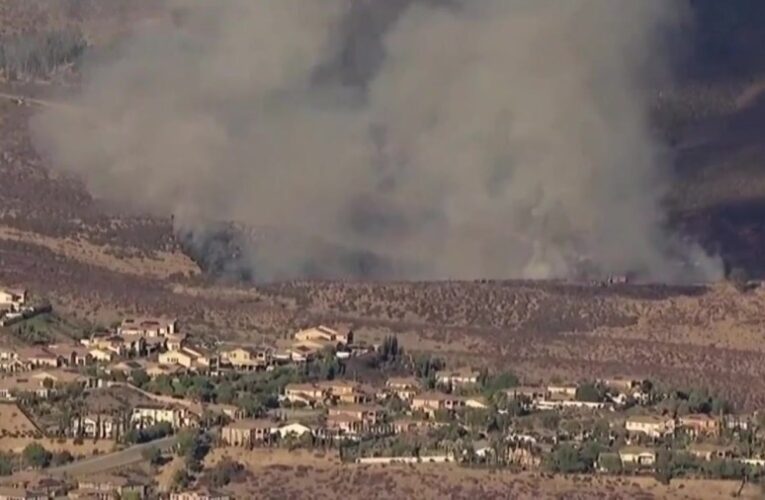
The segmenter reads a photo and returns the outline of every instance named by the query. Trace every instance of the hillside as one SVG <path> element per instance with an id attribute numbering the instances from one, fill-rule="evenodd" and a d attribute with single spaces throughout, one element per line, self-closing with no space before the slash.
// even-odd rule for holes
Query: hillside
<path id="1" fill-rule="evenodd" d="M 54 175 L 32 145 L 27 125 L 36 105 L 4 97 L 0 102 L 0 284 L 20 285 L 48 298 L 64 312 L 97 324 L 107 324 L 122 312 L 141 312 L 178 315 L 184 328 L 205 335 L 253 340 L 281 338 L 295 327 L 318 321 L 351 323 L 371 340 L 395 331 L 408 349 L 433 351 L 466 364 L 507 366 L 530 379 L 569 375 L 585 378 L 627 372 L 637 375 L 650 373 L 677 384 L 702 384 L 730 395 L 736 401 L 750 408 L 765 403 L 764 348 L 765 290 L 742 293 L 725 284 L 685 288 L 646 285 L 605 287 L 580 284 L 512 282 L 367 283 L 297 282 L 253 287 L 222 283 L 205 274 L 183 250 L 169 219 L 130 212 L 91 197 L 78 179 Z M 725 31 L 701 39 L 695 61 L 672 90 L 657 89 L 656 126 L 672 146 L 674 184 L 667 201 L 672 223 L 725 258 L 729 268 L 743 268 L 750 276 L 765 277 L 765 261 L 760 257 L 765 240 L 765 150 L 760 137 L 765 121 L 765 78 L 753 61 L 762 55 L 753 50 L 759 34 L 746 28 L 763 14 L 756 10 L 731 20 Z M 158 15 L 154 2 L 75 0 L 56 2 L 17 0 L 0 4 L 0 32 L 3 38 L 76 26 L 95 47 L 103 46 L 134 24 Z M 64 79 L 58 72 L 47 81 L 2 82 L 3 91 L 15 95 L 54 97 L 76 82 L 76 69 L 67 65 Z M 731 51 L 740 56 L 733 60 L 722 56 Z M 203 265 L 205 256 L 194 255 Z"/>

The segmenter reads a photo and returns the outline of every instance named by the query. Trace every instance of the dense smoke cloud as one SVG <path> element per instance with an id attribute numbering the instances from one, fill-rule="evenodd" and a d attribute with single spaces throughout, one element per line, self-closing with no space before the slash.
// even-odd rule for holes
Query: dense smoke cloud
<path id="1" fill-rule="evenodd" d="M 338 277 L 370 273 L 387 277 L 448 278 L 507 277 L 544 278 L 631 272 L 655 280 L 713 279 L 721 267 L 696 247 L 666 232 L 660 203 L 667 184 L 667 167 L 647 124 L 645 90 L 661 69 L 662 33 L 682 16 L 666 1 L 594 0 L 567 2 L 541 0 L 413 0 L 379 1 L 230 0 L 178 2 L 172 21 L 144 27 L 111 56 L 93 63 L 75 100 L 84 112 L 47 111 L 33 124 L 40 146 L 51 155 L 54 166 L 82 175 L 94 195 L 175 217 L 180 230 L 193 232 L 201 245 L 217 223 L 231 220 L 253 229 L 257 239 L 246 257 L 258 277 L 269 279 L 317 274 Z"/>

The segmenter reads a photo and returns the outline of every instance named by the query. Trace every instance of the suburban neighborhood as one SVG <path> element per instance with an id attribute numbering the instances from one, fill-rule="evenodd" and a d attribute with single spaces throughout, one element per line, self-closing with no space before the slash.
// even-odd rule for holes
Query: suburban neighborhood
<path id="1" fill-rule="evenodd" d="M 407 352 L 394 335 L 377 342 L 367 342 L 346 325 L 310 325 L 291 333 L 280 346 L 205 342 L 185 333 L 181 319 L 157 317 L 125 317 L 105 331 L 90 332 L 68 341 L 22 343 L 0 347 L 0 410 L 28 422 L 25 430 L 2 429 L 2 435 L 27 444 L 4 452 L 0 460 L 0 500 L 22 498 L 130 498 L 215 499 L 233 498 L 224 491 L 239 467 L 226 461 L 225 470 L 203 468 L 200 461 L 213 449 L 247 453 L 256 450 L 328 450 L 347 464 L 447 464 L 568 474 L 651 476 L 666 483 L 674 477 L 699 477 L 759 481 L 765 469 L 765 413 L 742 414 L 703 388 L 673 388 L 634 374 L 590 380 L 557 380 L 545 383 L 519 379 L 512 371 L 492 372 L 480 367 L 450 366 L 437 357 Z M 30 307 L 26 291 L 0 291 L 3 319 L 20 332 L 38 315 L 51 315 L 51 308 Z M 182 463 L 162 492 L 150 477 L 99 466 L 109 460 L 161 464 L 175 455 Z M 52 441 L 76 444 L 97 443 L 100 455 L 48 451 L 43 443 Z"/>

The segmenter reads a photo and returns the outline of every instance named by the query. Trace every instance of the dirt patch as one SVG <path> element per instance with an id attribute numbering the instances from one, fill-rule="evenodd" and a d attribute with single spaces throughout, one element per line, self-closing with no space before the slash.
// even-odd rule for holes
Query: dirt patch
<path id="1" fill-rule="evenodd" d="M 45 438 L 41 439 L 4 437 L 0 439 L 0 450 L 5 450 L 20 453 L 28 445 L 34 442 L 38 443 L 45 447 L 48 451 L 55 452 L 67 451 L 75 457 L 87 457 L 97 454 L 103 454 L 115 451 L 115 444 L 113 441 L 103 440 L 95 441 L 87 440 L 80 444 L 75 444 L 73 439 L 53 439 Z"/>
<path id="2" fill-rule="evenodd" d="M 0 403 L 0 422 L 2 422 L 2 428 L 3 440 L 6 435 L 15 436 L 26 436 L 34 434 L 38 431 L 37 427 L 15 403 Z M 4 449 L 1 445 L 0 449 Z"/>

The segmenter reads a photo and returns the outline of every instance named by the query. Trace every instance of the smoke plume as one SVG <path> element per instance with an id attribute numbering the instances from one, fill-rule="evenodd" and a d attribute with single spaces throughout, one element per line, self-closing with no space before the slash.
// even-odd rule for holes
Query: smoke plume
<path id="1" fill-rule="evenodd" d="M 667 230 L 661 202 L 668 184 L 668 163 L 652 133 L 647 118 L 647 90 L 664 69 L 662 38 L 682 17 L 676 2 L 616 0 L 397 0 L 393 1 L 301 0 L 170 1 L 171 17 L 138 30 L 109 54 L 85 65 L 83 87 L 71 101 L 83 112 L 45 111 L 33 123 L 37 141 L 56 167 L 81 175 L 94 195 L 160 214 L 173 214 L 179 230 L 192 233 L 200 246 L 219 223 L 230 221 L 252 230 L 256 236 L 244 259 L 258 278 L 272 279 L 306 276 L 351 277 L 369 275 L 397 278 L 546 278 L 632 272 L 648 280 L 707 280 L 720 276 L 719 262 Z"/>

